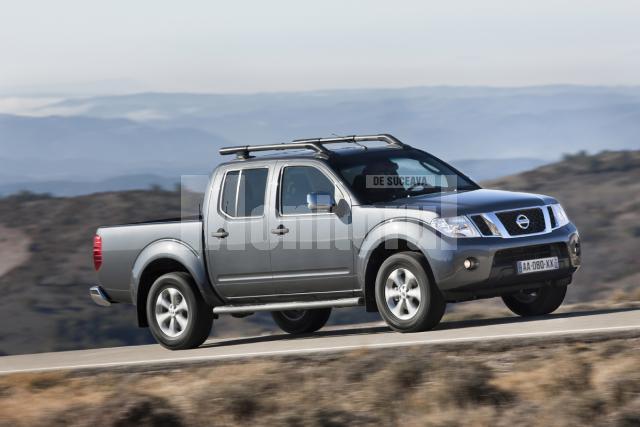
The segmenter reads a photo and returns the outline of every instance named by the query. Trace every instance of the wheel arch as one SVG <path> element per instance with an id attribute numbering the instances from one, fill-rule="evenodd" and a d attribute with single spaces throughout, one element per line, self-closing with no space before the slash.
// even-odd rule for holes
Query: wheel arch
<path id="1" fill-rule="evenodd" d="M 409 251 L 421 253 L 425 259 L 425 268 L 430 280 L 435 284 L 435 278 L 430 263 L 427 251 L 424 250 L 426 244 L 437 245 L 437 237 L 422 221 L 403 218 L 383 222 L 368 233 L 360 248 L 358 256 L 358 279 L 365 298 L 365 307 L 368 312 L 378 312 L 375 297 L 375 283 L 378 271 L 384 260 L 395 253 Z"/>
<path id="2" fill-rule="evenodd" d="M 209 305 L 220 305 L 220 301 L 213 291 L 209 282 L 202 258 L 195 250 L 182 242 L 171 239 L 157 241 L 146 247 L 137 258 L 132 271 L 131 286 L 132 300 L 136 306 L 139 326 L 144 327 L 148 326 L 146 315 L 146 300 L 150 287 L 160 276 L 172 272 L 183 272 L 189 274 L 196 286 L 196 290 Z"/>

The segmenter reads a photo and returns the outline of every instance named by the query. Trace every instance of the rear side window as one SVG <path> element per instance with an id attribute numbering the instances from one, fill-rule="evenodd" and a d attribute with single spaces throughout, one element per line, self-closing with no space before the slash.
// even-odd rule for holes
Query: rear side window
<path id="1" fill-rule="evenodd" d="M 239 175 L 239 171 L 231 171 L 226 174 L 223 186 L 223 190 L 222 194 L 220 207 L 223 212 L 230 216 L 235 217 L 236 215 L 236 201 L 238 181 Z"/>
<path id="2" fill-rule="evenodd" d="M 258 217 L 263 215 L 264 211 L 265 194 L 268 174 L 268 169 L 264 168 L 258 168 L 254 169 L 245 169 L 238 171 L 231 171 L 226 174 L 222 192 L 220 209 L 230 217 Z"/>
<path id="3" fill-rule="evenodd" d="M 262 216 L 264 212 L 265 193 L 268 173 L 268 169 L 262 168 L 260 169 L 248 169 L 242 170 L 241 174 L 237 207 L 237 216 L 241 217 L 258 216 Z"/>

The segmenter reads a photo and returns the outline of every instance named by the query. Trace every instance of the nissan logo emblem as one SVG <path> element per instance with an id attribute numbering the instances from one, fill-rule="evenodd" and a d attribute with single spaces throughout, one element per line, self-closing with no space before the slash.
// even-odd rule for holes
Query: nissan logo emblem
<path id="1" fill-rule="evenodd" d="M 516 218 L 516 223 L 520 228 L 524 230 L 528 229 L 530 225 L 530 221 L 528 217 L 522 214 Z"/>

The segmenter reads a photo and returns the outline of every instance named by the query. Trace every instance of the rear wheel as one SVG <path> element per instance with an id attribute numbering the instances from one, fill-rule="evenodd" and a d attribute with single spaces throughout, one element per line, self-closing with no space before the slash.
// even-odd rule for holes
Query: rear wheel
<path id="1" fill-rule="evenodd" d="M 147 300 L 146 306 L 148 323 L 152 334 L 157 341 L 166 348 L 173 350 L 188 349 L 198 347 L 208 338 L 213 323 L 213 311 L 204 301 L 200 295 L 195 289 L 195 285 L 191 277 L 185 273 L 177 272 L 166 274 L 157 279 L 151 287 Z"/>
<path id="2" fill-rule="evenodd" d="M 324 309 L 301 310 L 290 310 L 278 312 L 272 312 L 272 316 L 276 324 L 284 331 L 291 334 L 296 334 L 311 333 L 316 331 L 323 327 L 329 319 L 331 312 L 331 308 L 322 308 Z"/>
<path id="3" fill-rule="evenodd" d="M 505 305 L 514 313 L 522 317 L 533 316 L 537 316 L 549 314 L 555 311 L 562 303 L 566 294 L 567 286 L 550 286 L 532 290 L 524 290 L 514 294 L 502 296 Z"/>
<path id="4" fill-rule="evenodd" d="M 376 301 L 378 309 L 383 318 L 390 327 L 399 332 L 416 332 L 431 329 L 439 323 L 445 311 L 446 303 L 442 295 L 435 285 L 430 280 L 425 268 L 426 260 L 422 254 L 414 252 L 401 252 L 391 256 L 382 263 L 376 279 L 375 290 Z"/>

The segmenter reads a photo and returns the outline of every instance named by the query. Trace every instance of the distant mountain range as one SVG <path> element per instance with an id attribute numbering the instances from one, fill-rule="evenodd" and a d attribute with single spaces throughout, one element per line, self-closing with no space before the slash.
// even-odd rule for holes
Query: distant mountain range
<path id="1" fill-rule="evenodd" d="M 162 129 L 124 119 L 105 119 L 81 116 L 75 117 L 25 117 L 9 115 L 0 115 L 0 168 L 3 174 L 28 177 L 32 180 L 84 180 L 93 181 L 122 175 L 153 174 L 168 176 L 192 173 L 206 173 L 220 160 L 216 150 L 223 144 L 223 139 L 207 132 L 198 129 L 177 127 Z"/>
<path id="2" fill-rule="evenodd" d="M 436 87 L 396 89 L 348 90 L 240 95 L 157 93 L 67 98 L 19 110 L 22 115 L 0 114 L 0 195 L 18 189 L 38 190 L 44 188 L 57 195 L 56 187 L 77 188 L 67 194 L 83 194 L 87 191 L 131 189 L 131 184 L 119 186 L 125 176 L 158 176 L 157 185 L 178 181 L 181 174 L 207 174 L 221 159 L 216 150 L 223 145 L 285 142 L 295 138 L 343 134 L 388 132 L 417 147 L 425 149 L 456 164 L 478 179 L 488 179 L 517 172 L 560 159 L 562 154 L 580 151 L 597 152 L 607 149 L 632 149 L 640 147 L 640 87 L 543 86 L 518 88 Z M 146 188 L 149 183 L 147 178 L 137 181 Z M 481 162 L 474 159 L 492 159 Z"/>

